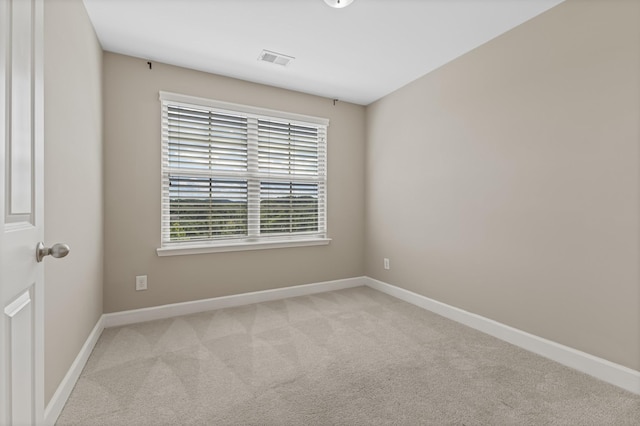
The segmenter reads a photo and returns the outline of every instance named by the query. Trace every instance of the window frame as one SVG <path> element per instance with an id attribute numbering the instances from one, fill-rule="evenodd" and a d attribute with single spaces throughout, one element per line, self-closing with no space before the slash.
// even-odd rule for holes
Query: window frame
<path id="1" fill-rule="evenodd" d="M 193 254 L 308 246 L 327 245 L 332 240 L 328 238 L 327 201 L 327 133 L 329 125 L 329 119 L 245 105 L 238 104 L 169 92 L 159 91 L 161 111 L 161 182 L 160 235 L 161 243 L 157 251 L 158 256 L 186 255 Z M 322 188 L 322 197 L 318 196 L 318 231 L 310 234 L 295 233 L 264 237 L 248 234 L 245 238 L 219 239 L 215 240 L 174 242 L 169 241 L 170 223 L 167 218 L 170 200 L 168 188 L 169 173 L 167 148 L 169 139 L 165 112 L 169 105 L 205 109 L 224 114 L 247 116 L 251 120 L 269 120 L 287 122 L 291 125 L 313 126 L 322 130 L 320 137 L 324 139 L 319 155 L 319 175 L 316 180 Z M 258 142 L 256 133 L 254 142 L 247 142 L 247 152 L 257 150 Z M 256 182 L 256 177 L 248 168 L 244 176 L 247 182 Z M 250 200 L 251 195 L 247 194 L 247 203 L 260 203 L 260 195 Z M 247 220 L 255 228 L 255 215 L 252 219 L 248 213 Z M 296 175 L 289 175 L 291 182 L 296 181 Z M 261 179 L 269 179 L 262 174 Z M 258 212 L 258 230 L 260 217 Z M 254 152 L 247 155 L 258 155 Z"/>

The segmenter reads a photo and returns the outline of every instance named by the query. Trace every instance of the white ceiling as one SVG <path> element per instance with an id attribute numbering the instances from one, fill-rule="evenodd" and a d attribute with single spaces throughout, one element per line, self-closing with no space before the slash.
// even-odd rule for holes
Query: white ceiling
<path id="1" fill-rule="evenodd" d="M 345 9 L 332 9 L 321 0 L 83 0 L 103 48 L 109 51 L 336 99 L 366 105 L 376 100 L 558 4 L 564 0 L 357 0 Z M 285 67 L 258 61 L 258 57 L 263 48 L 297 58 Z"/>

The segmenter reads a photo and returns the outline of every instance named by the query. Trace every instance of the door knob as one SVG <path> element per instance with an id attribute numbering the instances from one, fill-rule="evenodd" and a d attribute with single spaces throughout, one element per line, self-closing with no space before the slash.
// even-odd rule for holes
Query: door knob
<path id="1" fill-rule="evenodd" d="M 43 242 L 38 242 L 36 249 L 36 258 L 37 262 L 41 262 L 45 256 L 50 255 L 56 258 L 61 258 L 67 256 L 70 250 L 69 246 L 66 244 L 58 243 L 49 248 L 45 247 Z"/>

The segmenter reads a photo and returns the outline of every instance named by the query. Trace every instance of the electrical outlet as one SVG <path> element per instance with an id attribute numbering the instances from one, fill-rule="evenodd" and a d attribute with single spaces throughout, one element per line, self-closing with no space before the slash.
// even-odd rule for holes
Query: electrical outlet
<path id="1" fill-rule="evenodd" d="M 142 275 L 140 276 L 136 276 L 136 291 L 147 290 L 147 275 Z"/>
<path id="2" fill-rule="evenodd" d="M 382 259 L 384 260 L 384 269 L 386 270 L 390 270 L 390 260 L 387 258 Z"/>

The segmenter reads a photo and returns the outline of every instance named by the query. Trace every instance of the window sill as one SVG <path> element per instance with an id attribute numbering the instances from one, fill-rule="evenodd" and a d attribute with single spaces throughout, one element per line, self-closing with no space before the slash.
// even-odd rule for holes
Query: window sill
<path id="1" fill-rule="evenodd" d="M 253 242 L 245 242 L 201 245 L 182 245 L 157 248 L 157 256 L 167 256 L 186 255 L 227 252 L 272 249 L 311 246 L 327 245 L 331 242 L 331 238 L 318 238 L 314 239 L 285 240 L 275 241 Z"/>

